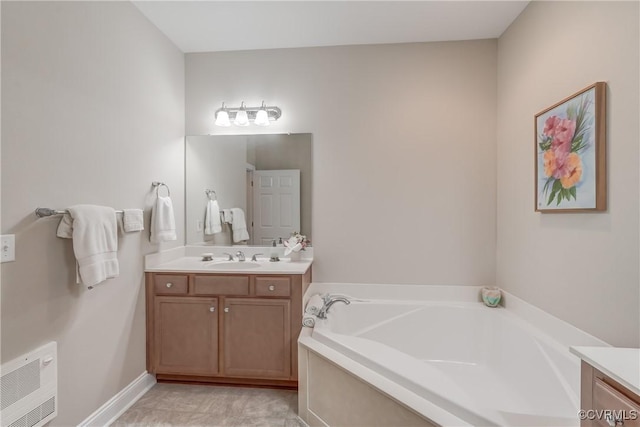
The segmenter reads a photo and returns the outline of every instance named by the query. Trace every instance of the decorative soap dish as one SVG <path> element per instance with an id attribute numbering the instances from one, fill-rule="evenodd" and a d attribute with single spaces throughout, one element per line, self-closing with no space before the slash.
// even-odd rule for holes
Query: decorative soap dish
<path id="1" fill-rule="evenodd" d="M 489 307 L 496 307 L 500 303 L 501 297 L 501 290 L 497 287 L 482 287 L 481 293 L 482 299 L 485 305 Z"/>

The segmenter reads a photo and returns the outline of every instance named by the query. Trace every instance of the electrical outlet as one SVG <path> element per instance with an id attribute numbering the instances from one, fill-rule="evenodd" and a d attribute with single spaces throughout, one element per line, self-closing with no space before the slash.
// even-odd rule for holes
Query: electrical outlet
<path id="1" fill-rule="evenodd" d="M 12 235 L 2 235 L 0 241 L 0 262 L 6 262 L 15 261 L 15 235 L 11 234 Z"/>
<path id="2" fill-rule="evenodd" d="M 197 220 L 196 229 L 196 231 L 202 231 L 203 229 L 203 221 L 201 220 Z"/>

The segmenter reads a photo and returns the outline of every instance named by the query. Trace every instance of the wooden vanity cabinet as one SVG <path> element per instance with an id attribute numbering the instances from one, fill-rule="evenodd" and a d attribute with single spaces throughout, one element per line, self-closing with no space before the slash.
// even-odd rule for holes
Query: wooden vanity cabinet
<path id="1" fill-rule="evenodd" d="M 218 373 L 218 300 L 213 298 L 173 297 L 157 296 L 154 302 L 154 353 L 157 373 L 212 375 Z"/>
<path id="2" fill-rule="evenodd" d="M 291 379 L 291 347 L 295 345 L 291 338 L 291 313 L 289 300 L 275 299 L 268 300 L 256 298 L 225 298 L 222 329 L 224 336 L 224 371 L 226 375 L 242 377 Z"/>
<path id="3" fill-rule="evenodd" d="M 302 315 L 302 296 L 311 279 L 310 268 L 304 275 L 276 275 L 173 273 L 146 273 L 147 315 L 147 370 L 161 380 L 185 381 L 297 387 L 297 339 L 301 329 Z"/>
<path id="4" fill-rule="evenodd" d="M 617 426 L 640 427 L 640 396 L 625 387 L 588 363 L 583 360 L 581 364 L 581 408 L 587 415 L 581 418 L 580 427 L 600 427 Z"/>

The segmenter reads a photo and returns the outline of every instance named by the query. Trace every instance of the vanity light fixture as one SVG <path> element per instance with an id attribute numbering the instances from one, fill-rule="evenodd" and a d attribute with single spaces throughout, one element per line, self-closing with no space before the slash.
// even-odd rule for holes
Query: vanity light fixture
<path id="1" fill-rule="evenodd" d="M 243 101 L 240 107 L 226 107 L 223 101 L 222 107 L 217 110 L 215 114 L 215 125 L 227 127 L 231 125 L 231 121 L 235 126 L 247 126 L 253 123 L 259 126 L 268 126 L 273 121 L 275 121 L 281 117 L 282 113 L 280 108 L 275 106 L 266 106 L 263 100 L 261 107 L 247 107 Z"/>

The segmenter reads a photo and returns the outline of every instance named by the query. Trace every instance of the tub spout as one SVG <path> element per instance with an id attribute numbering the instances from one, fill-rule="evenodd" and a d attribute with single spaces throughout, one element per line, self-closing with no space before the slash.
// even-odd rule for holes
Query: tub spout
<path id="1" fill-rule="evenodd" d="M 320 319 L 327 319 L 327 314 L 331 306 L 337 302 L 341 302 L 346 304 L 350 304 L 350 300 L 343 296 L 336 296 L 328 295 L 323 298 L 324 304 L 316 316 Z"/>

